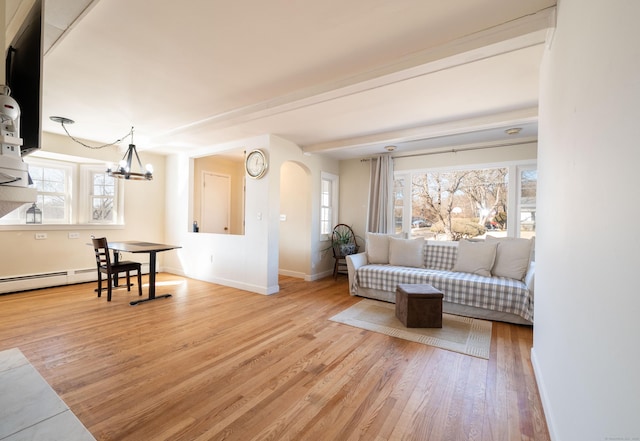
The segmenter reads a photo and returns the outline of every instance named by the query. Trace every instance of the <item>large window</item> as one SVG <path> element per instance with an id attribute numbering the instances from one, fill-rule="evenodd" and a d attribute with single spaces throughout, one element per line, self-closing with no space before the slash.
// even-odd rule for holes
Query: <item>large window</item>
<path id="1" fill-rule="evenodd" d="M 468 169 L 444 170 L 426 170 L 409 173 L 395 173 L 395 204 L 396 232 L 408 232 L 413 237 L 423 237 L 442 240 L 459 240 L 463 238 L 482 237 L 487 233 L 497 236 L 531 236 L 535 230 L 535 198 L 537 179 L 535 165 L 524 166 L 511 165 L 505 166 Z"/>
<path id="2" fill-rule="evenodd" d="M 34 156 L 30 156 L 25 159 L 29 167 L 29 173 L 37 192 L 36 206 L 42 211 L 42 223 L 48 225 L 102 224 L 106 225 L 123 224 L 123 217 L 121 186 L 117 180 L 106 175 L 104 166 L 96 164 L 80 164 L 67 161 L 39 158 Z M 0 224 L 7 225 L 21 225 L 26 223 L 26 210 L 31 206 L 29 202 L 0 220 Z"/>

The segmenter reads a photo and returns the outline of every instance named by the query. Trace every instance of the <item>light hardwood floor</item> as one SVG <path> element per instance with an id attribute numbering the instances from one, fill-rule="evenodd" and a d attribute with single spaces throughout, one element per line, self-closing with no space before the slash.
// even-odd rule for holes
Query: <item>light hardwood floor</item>
<path id="1" fill-rule="evenodd" d="M 453 440 L 550 440 L 530 362 L 532 328 L 495 322 L 488 361 L 331 322 L 328 318 L 360 300 L 348 295 L 346 277 L 310 282 L 285 277 L 280 280 L 281 291 L 277 295 L 265 296 L 167 274 L 160 274 L 158 293 L 173 292 L 173 297 L 135 306 L 127 304 L 138 295 L 121 290 L 115 290 L 111 304 L 95 295 L 93 283 L 0 296 L 0 350 L 18 347 L 98 440 Z"/>

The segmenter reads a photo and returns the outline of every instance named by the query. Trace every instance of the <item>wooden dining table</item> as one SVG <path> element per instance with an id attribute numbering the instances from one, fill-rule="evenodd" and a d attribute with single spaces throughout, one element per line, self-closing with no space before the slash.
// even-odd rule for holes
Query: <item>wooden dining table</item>
<path id="1" fill-rule="evenodd" d="M 181 248 L 180 246 L 156 243 L 136 241 L 123 241 L 121 242 L 108 242 L 109 249 L 114 251 L 114 263 L 117 263 L 119 259 L 119 252 L 141 253 L 145 253 L 149 254 L 149 282 L 148 297 L 138 300 L 129 302 L 131 306 L 157 299 L 171 297 L 172 294 L 168 294 L 156 295 L 156 259 L 157 253 L 171 250 Z"/>

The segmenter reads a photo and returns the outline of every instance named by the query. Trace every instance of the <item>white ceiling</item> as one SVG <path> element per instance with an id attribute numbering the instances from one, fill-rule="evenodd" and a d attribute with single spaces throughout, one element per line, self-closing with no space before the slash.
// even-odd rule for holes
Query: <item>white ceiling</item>
<path id="1" fill-rule="evenodd" d="M 151 149 L 160 153 L 192 150 L 271 132 L 299 144 L 304 151 L 343 159 L 383 152 L 386 145 L 395 144 L 399 153 L 490 142 L 537 139 L 538 72 L 548 29 L 553 25 L 555 0 L 320 0 L 153 0 L 48 0 L 45 7 L 48 48 L 44 63 L 43 130 L 62 134 L 61 126 L 48 120 L 51 115 L 65 116 L 77 122 L 68 128 L 74 136 L 102 142 L 114 141 L 135 125 L 135 142 L 140 150 Z M 519 135 L 508 137 L 503 130 L 515 126 L 524 128 Z"/>

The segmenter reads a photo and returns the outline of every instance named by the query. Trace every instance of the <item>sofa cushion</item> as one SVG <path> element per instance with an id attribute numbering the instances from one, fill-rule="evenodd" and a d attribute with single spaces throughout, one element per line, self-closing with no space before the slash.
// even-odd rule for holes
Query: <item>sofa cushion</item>
<path id="1" fill-rule="evenodd" d="M 424 248 L 425 253 L 425 268 L 449 271 L 453 268 L 457 258 L 458 242 L 448 241 L 426 240 Z"/>
<path id="2" fill-rule="evenodd" d="M 424 256 L 423 252 L 424 242 L 424 238 L 408 239 L 402 239 L 394 237 L 389 237 L 389 262 L 391 265 L 400 266 L 415 267 L 420 268 L 424 267 Z"/>
<path id="3" fill-rule="evenodd" d="M 496 255 L 497 243 L 489 242 L 473 242 L 466 240 L 459 241 L 457 259 L 452 271 L 459 272 L 464 272 L 476 274 L 489 277 L 491 276 L 491 270 L 494 264 Z"/>
<path id="4" fill-rule="evenodd" d="M 389 263 L 389 234 L 375 233 L 366 232 L 366 250 L 368 263 L 377 264 L 385 264 Z"/>
<path id="5" fill-rule="evenodd" d="M 505 277 L 518 280 L 523 280 L 526 275 L 530 262 L 532 242 L 530 239 L 518 238 L 499 238 L 487 235 L 486 242 L 491 243 L 496 243 L 497 245 L 495 262 L 491 271 L 492 275 L 500 277 Z"/>

